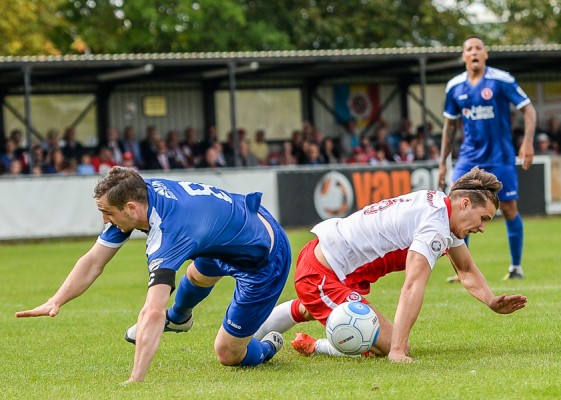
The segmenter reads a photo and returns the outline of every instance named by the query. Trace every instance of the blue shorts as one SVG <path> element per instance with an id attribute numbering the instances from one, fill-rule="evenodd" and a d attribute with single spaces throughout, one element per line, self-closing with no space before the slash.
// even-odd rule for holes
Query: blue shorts
<path id="1" fill-rule="evenodd" d="M 488 166 L 478 165 L 478 167 L 495 175 L 503 185 L 503 188 L 499 191 L 498 196 L 500 201 L 505 201 L 516 200 L 519 198 L 518 189 L 518 179 L 517 170 L 515 165 L 510 165 Z M 452 177 L 453 183 L 466 173 L 470 171 L 475 165 L 467 164 L 457 164 L 455 165 Z"/>
<path id="2" fill-rule="evenodd" d="M 194 265 L 201 274 L 208 276 L 232 276 L 236 281 L 233 298 L 228 307 L 223 322 L 224 329 L 233 336 L 240 338 L 251 336 L 256 332 L 269 316 L 276 304 L 284 288 L 290 270 L 291 260 L 291 247 L 285 232 L 275 219 L 267 212 L 260 208 L 259 213 L 264 216 L 273 229 L 275 239 L 268 263 L 261 267 L 251 271 L 246 269 L 240 270 L 234 265 L 228 264 L 216 259 L 204 258 L 198 258 L 194 260 Z"/>

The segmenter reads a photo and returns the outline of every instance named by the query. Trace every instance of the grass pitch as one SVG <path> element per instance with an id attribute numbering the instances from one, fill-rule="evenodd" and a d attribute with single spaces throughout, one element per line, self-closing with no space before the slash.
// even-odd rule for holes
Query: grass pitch
<path id="1" fill-rule="evenodd" d="M 413 363 L 409 365 L 393 364 L 384 359 L 305 357 L 298 355 L 288 344 L 297 330 L 323 337 L 323 327 L 317 322 L 301 324 L 285 335 L 286 346 L 271 362 L 253 369 L 223 367 L 216 360 L 213 350 L 214 338 L 233 291 L 233 280 L 225 278 L 195 311 L 195 326 L 188 334 L 165 334 L 145 382 L 124 387 L 119 384 L 128 379 L 135 347 L 123 340 L 124 330 L 134 323 L 144 301 L 147 279 L 143 240 L 128 242 L 106 268 L 105 272 L 84 295 L 64 306 L 56 318 L 15 319 L 14 312 L 40 305 L 57 290 L 77 258 L 89 248 L 94 240 L 0 245 L 1 272 L 0 319 L 2 330 L 0 373 L 0 399 L 168 399 L 173 398 L 216 399 L 348 399 L 360 398 L 403 399 L 561 399 L 561 323 L 560 218 L 525 218 L 526 243 L 523 259 L 526 279 L 521 281 L 502 281 L 510 260 L 504 223 L 500 218 L 489 224 L 486 234 L 473 236 L 470 245 L 473 255 L 495 293 L 521 293 L 529 297 L 528 307 L 512 315 L 497 315 L 472 298 L 460 285 L 448 284 L 445 279 L 453 272 L 446 258 L 439 261 L 430 279 L 421 313 L 411 335 Z M 393 318 L 404 273 L 393 273 L 374 284 L 369 298 L 389 319 Z M 311 236 L 306 230 L 290 230 L 289 234 L 294 257 Z M 291 274 L 280 302 L 293 298 L 295 293 Z"/>

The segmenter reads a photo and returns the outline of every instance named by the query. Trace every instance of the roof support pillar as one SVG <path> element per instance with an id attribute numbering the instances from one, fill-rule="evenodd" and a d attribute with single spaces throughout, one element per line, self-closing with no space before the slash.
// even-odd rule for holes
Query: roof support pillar
<path id="1" fill-rule="evenodd" d="M 24 117 L 28 151 L 29 157 L 28 164 L 29 162 L 29 170 L 32 174 L 34 165 L 33 154 L 32 150 L 33 148 L 32 137 L 31 114 L 31 106 L 30 102 L 31 92 L 31 66 L 27 63 L 22 66 L 24 82 L 24 101 L 25 115 Z"/>

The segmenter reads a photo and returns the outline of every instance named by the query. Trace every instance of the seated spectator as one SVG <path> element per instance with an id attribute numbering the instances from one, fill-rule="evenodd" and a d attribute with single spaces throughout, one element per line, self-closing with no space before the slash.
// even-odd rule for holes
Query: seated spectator
<path id="1" fill-rule="evenodd" d="M 135 165 L 134 161 L 134 157 L 131 152 L 126 152 L 123 155 L 122 167 L 132 168 L 136 170 L 140 169 Z"/>
<path id="2" fill-rule="evenodd" d="M 321 155 L 320 147 L 318 144 L 310 142 L 308 146 L 307 147 L 306 156 L 302 164 L 305 165 L 320 165 L 324 163 L 322 158 Z"/>
<path id="3" fill-rule="evenodd" d="M 189 166 L 186 155 L 183 150 L 183 146 L 181 145 L 178 132 L 175 130 L 169 130 L 166 137 L 166 141 L 167 151 L 170 162 L 171 168 L 175 169 L 182 168 L 186 168 Z"/>
<path id="4" fill-rule="evenodd" d="M 10 164 L 10 169 L 9 167 L 8 175 L 14 176 L 18 176 L 23 174 L 23 164 L 21 160 L 19 159 L 14 159 Z"/>
<path id="5" fill-rule="evenodd" d="M 65 159 L 73 159 L 77 162 L 79 161 L 81 156 L 85 149 L 81 142 L 76 139 L 76 131 L 74 127 L 68 127 L 65 131 L 62 148 L 63 154 Z"/>
<path id="6" fill-rule="evenodd" d="M 107 131 L 107 135 L 105 139 L 101 141 L 99 146 L 103 146 L 108 148 L 112 151 L 114 160 L 119 166 L 122 161 L 122 156 L 124 152 L 124 147 L 123 143 L 119 138 L 119 130 L 115 127 L 109 127 Z"/>
<path id="7" fill-rule="evenodd" d="M 550 138 L 547 133 L 541 133 L 536 136 L 536 144 L 535 155 L 545 155 L 552 156 L 557 154 L 555 150 L 552 148 Z"/>
<path id="8" fill-rule="evenodd" d="M 548 134 L 550 142 L 550 146 L 557 154 L 561 153 L 561 122 L 559 118 L 554 116 L 548 119 L 548 126 L 544 133 Z"/>
<path id="9" fill-rule="evenodd" d="M 405 140 L 409 142 L 414 136 L 413 131 L 413 125 L 410 119 L 406 117 L 401 120 L 399 129 L 395 132 L 388 136 L 389 140 L 392 146 L 392 153 L 397 151 L 399 147 L 400 140 Z"/>
<path id="10" fill-rule="evenodd" d="M 255 156 L 251 153 L 249 144 L 244 140 L 239 143 L 238 154 L 233 153 L 229 155 L 226 159 L 226 165 L 230 167 L 254 167 L 259 166 L 259 162 Z"/>
<path id="11" fill-rule="evenodd" d="M 5 141 L 5 148 L 4 152 L 0 154 L 0 172 L 9 173 L 11 170 L 11 164 L 16 160 L 20 161 L 16 154 L 17 146 L 15 141 L 11 137 Z"/>
<path id="12" fill-rule="evenodd" d="M 92 163 L 92 157 L 90 153 L 86 152 L 82 154 L 82 156 L 80 162 L 77 167 L 76 172 L 79 175 L 87 176 L 90 175 L 95 175 L 96 171 L 94 166 Z"/>
<path id="13" fill-rule="evenodd" d="M 63 161 L 61 170 L 58 173 L 61 175 L 76 175 L 77 173 L 77 168 L 78 164 L 76 160 L 72 158 L 68 159 L 65 158 Z"/>
<path id="14" fill-rule="evenodd" d="M 372 165 L 388 165 L 390 162 L 390 157 L 388 153 L 388 146 L 385 145 L 381 143 L 376 143 L 374 146 L 374 157 L 369 160 L 369 164 Z"/>
<path id="15" fill-rule="evenodd" d="M 439 146 L 435 143 L 431 143 L 429 146 L 428 155 L 428 159 L 431 160 L 435 160 L 439 161 L 440 159 L 440 150 Z"/>
<path id="16" fill-rule="evenodd" d="M 262 129 L 260 129 L 255 132 L 254 142 L 251 142 L 250 149 L 251 153 L 257 158 L 259 165 L 268 165 L 269 155 L 270 151 L 269 146 L 265 139 L 265 131 Z"/>
<path id="17" fill-rule="evenodd" d="M 57 130 L 55 129 L 49 129 L 47 132 L 46 139 L 42 144 L 45 154 L 49 154 L 52 150 L 62 148 L 62 147 L 64 143 L 59 138 L 59 134 Z"/>
<path id="18" fill-rule="evenodd" d="M 393 153 L 394 153 L 398 146 L 399 139 L 394 136 L 390 135 L 386 124 L 380 124 L 376 129 L 374 136 L 373 143 L 374 146 L 379 145 L 386 147 L 386 153 L 389 158 L 393 157 Z"/>
<path id="19" fill-rule="evenodd" d="M 168 171 L 174 167 L 173 161 L 170 157 L 168 153 L 167 146 L 166 142 L 161 139 L 156 141 L 156 162 L 151 169 L 156 170 L 161 170 Z"/>
<path id="20" fill-rule="evenodd" d="M 363 135 L 360 139 L 360 145 L 353 150 L 353 155 L 350 163 L 355 164 L 364 165 L 368 165 L 370 160 L 374 157 L 375 153 L 371 143 L 370 139 L 367 135 Z"/>
<path id="21" fill-rule="evenodd" d="M 113 158 L 113 154 L 112 150 L 105 146 L 101 146 L 98 150 L 97 154 L 92 157 L 92 164 L 97 174 L 105 176 L 108 172 L 113 166 L 117 165 Z"/>
<path id="22" fill-rule="evenodd" d="M 10 139 L 13 140 L 16 145 L 16 149 L 15 153 L 18 159 L 24 160 L 26 156 L 25 155 L 27 152 L 23 145 L 23 132 L 19 129 L 16 128 L 11 131 L 10 135 Z"/>
<path id="23" fill-rule="evenodd" d="M 301 163 L 305 156 L 305 146 L 306 142 L 302 131 L 294 130 L 292 134 L 291 143 L 292 154 L 294 157 L 297 163 Z"/>
<path id="24" fill-rule="evenodd" d="M 46 162 L 45 158 L 45 154 L 42 147 L 39 145 L 34 145 L 32 149 L 32 153 L 31 160 L 32 158 L 33 169 L 30 173 L 36 176 L 45 173 L 49 173 L 49 168 Z"/>
<path id="25" fill-rule="evenodd" d="M 394 153 L 393 157 L 395 162 L 400 163 L 408 163 L 413 162 L 415 157 L 413 152 L 408 141 L 402 138 L 399 143 L 398 150 Z"/>
<path id="26" fill-rule="evenodd" d="M 417 141 L 414 148 L 414 160 L 417 161 L 424 161 L 428 159 L 428 155 L 423 141 Z"/>
<path id="27" fill-rule="evenodd" d="M 335 164 L 339 163 L 339 156 L 338 151 L 335 147 L 334 140 L 330 137 L 326 137 L 323 141 L 321 148 L 322 157 L 325 164 Z"/>
<path id="28" fill-rule="evenodd" d="M 145 164 L 142 154 L 139 141 L 136 138 L 136 132 L 132 126 L 127 126 L 124 130 L 122 143 L 123 147 L 123 152 L 129 152 L 133 157 L 134 165 L 139 168 L 143 168 Z"/>
<path id="29" fill-rule="evenodd" d="M 360 143 L 359 130 L 356 124 L 356 120 L 351 119 L 343 123 L 343 131 L 342 135 L 340 139 L 340 158 L 341 162 L 346 163 L 352 161 L 354 150 Z"/>
<path id="30" fill-rule="evenodd" d="M 204 157 L 195 168 L 220 168 L 224 166 L 219 162 L 219 152 L 216 146 L 211 146 L 206 149 Z"/>
<path id="31" fill-rule="evenodd" d="M 278 165 L 282 166 L 295 165 L 297 164 L 297 160 L 294 154 L 291 141 L 286 141 L 282 143 L 282 148 L 280 153 L 278 156 Z"/>
<path id="32" fill-rule="evenodd" d="M 52 174 L 59 174 L 64 168 L 64 164 L 65 158 L 62 149 L 58 148 L 53 148 L 47 155 L 46 161 L 48 165 L 47 173 Z"/>
<path id="33" fill-rule="evenodd" d="M 188 166 L 193 166 L 197 164 L 200 160 L 201 156 L 201 150 L 202 144 L 198 141 L 197 132 L 193 127 L 190 126 L 185 129 L 184 139 L 181 143 L 182 149 L 185 156 L 187 160 Z"/>
<path id="34" fill-rule="evenodd" d="M 140 148 L 143 160 L 144 160 L 144 168 L 150 170 L 161 169 L 160 165 L 157 159 L 157 144 L 161 139 L 159 132 L 154 125 L 149 125 L 146 130 L 146 136 L 140 143 Z"/>

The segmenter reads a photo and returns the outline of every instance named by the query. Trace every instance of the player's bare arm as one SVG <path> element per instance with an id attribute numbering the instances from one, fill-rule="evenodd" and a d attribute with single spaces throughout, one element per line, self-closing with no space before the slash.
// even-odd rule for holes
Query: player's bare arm
<path id="1" fill-rule="evenodd" d="M 412 360 L 407 354 L 409 334 L 419 314 L 423 301 L 426 285 L 430 275 L 431 270 L 427 259 L 422 255 L 413 251 L 409 251 L 407 256 L 406 263 L 405 278 L 396 312 L 391 342 L 391 347 L 388 359 L 395 362 L 411 362 Z"/>
<path id="2" fill-rule="evenodd" d="M 59 289 L 48 301 L 34 309 L 16 312 L 15 316 L 19 317 L 56 316 L 63 305 L 85 292 L 103 271 L 105 266 L 117 252 L 119 248 L 111 248 L 95 243 L 90 250 L 79 259 Z"/>
<path id="3" fill-rule="evenodd" d="M 534 107 L 531 103 L 520 109 L 524 114 L 524 123 L 525 127 L 524 131 L 524 135 L 519 151 L 519 157 L 522 163 L 522 167 L 526 170 L 529 169 L 533 161 L 534 153 L 534 138 L 536 123 L 536 112 Z"/>
<path id="4" fill-rule="evenodd" d="M 439 169 L 439 178 L 438 187 L 444 190 L 445 184 L 446 172 L 447 168 L 446 165 L 446 161 L 448 157 L 452 151 L 453 145 L 455 139 L 456 131 L 456 121 L 445 118 L 442 132 L 441 155 Z"/>
<path id="5" fill-rule="evenodd" d="M 133 369 L 129 380 L 124 383 L 138 382 L 143 381 L 148 371 L 150 364 L 158 349 L 163 332 L 166 316 L 166 306 L 170 297 L 171 287 L 165 284 L 159 284 L 149 288 L 144 306 L 140 312 L 137 323 L 136 344 Z"/>
<path id="6" fill-rule="evenodd" d="M 455 269 L 462 284 L 465 288 L 472 296 L 488 306 L 492 310 L 498 313 L 505 314 L 511 313 L 524 307 L 527 301 L 527 297 L 520 295 L 513 295 L 507 296 L 505 295 L 495 296 L 482 273 L 476 266 L 467 246 L 464 245 L 450 249 L 448 255 Z"/>

